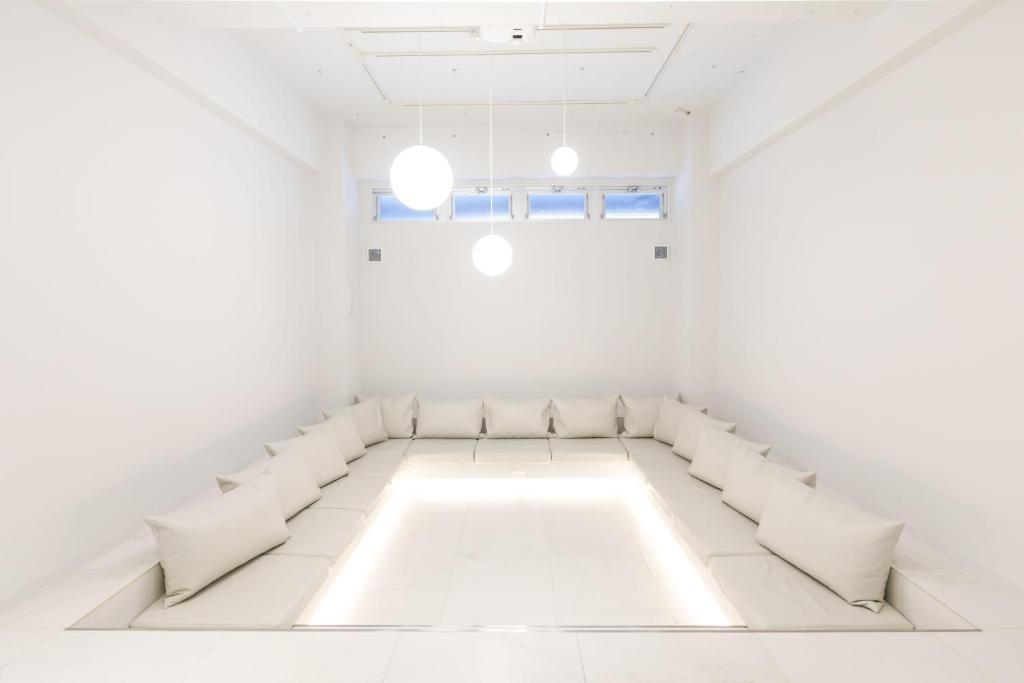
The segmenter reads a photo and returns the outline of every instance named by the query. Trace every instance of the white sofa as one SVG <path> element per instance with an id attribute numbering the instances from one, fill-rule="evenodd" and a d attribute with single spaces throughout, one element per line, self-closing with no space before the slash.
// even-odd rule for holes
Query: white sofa
<path id="1" fill-rule="evenodd" d="M 160 596 L 130 623 L 132 629 L 288 629 L 325 581 L 331 565 L 345 553 L 403 464 L 464 463 L 499 464 L 528 464 L 582 462 L 629 462 L 640 471 L 654 499 L 672 519 L 674 529 L 708 568 L 748 628 L 772 630 L 910 630 L 914 626 L 888 603 L 877 612 L 850 604 L 836 593 L 769 550 L 754 537 L 759 525 L 721 501 L 721 491 L 689 474 L 690 463 L 672 451 L 672 446 L 650 436 L 621 436 L 617 437 L 479 438 L 390 438 L 366 447 L 366 455 L 350 462 L 348 475 L 321 487 L 320 499 L 290 519 L 287 524 L 291 537 L 285 542 L 237 568 L 179 604 L 165 609 Z"/>

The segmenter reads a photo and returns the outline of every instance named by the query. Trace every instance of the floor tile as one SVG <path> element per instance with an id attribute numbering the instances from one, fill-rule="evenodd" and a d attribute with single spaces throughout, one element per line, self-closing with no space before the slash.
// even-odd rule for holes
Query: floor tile
<path id="1" fill-rule="evenodd" d="M 39 642 L 54 630 L 46 627 L 0 627 L 0 668 L 7 664 Z"/>
<path id="2" fill-rule="evenodd" d="M 642 610 L 590 608 L 559 608 L 556 615 L 557 624 L 561 626 L 668 626 L 677 624 L 673 615 L 668 609 Z"/>
<path id="3" fill-rule="evenodd" d="M 547 550 L 544 519 L 539 515 L 469 515 L 466 519 L 459 548 L 459 554 L 545 554 Z"/>
<path id="4" fill-rule="evenodd" d="M 224 634 L 213 632 L 157 632 L 57 631 L 0 670 L 0 681 L 24 683 L 34 682 L 73 681 L 77 683 L 139 683 L 179 683 L 207 654 Z"/>
<path id="5" fill-rule="evenodd" d="M 837 633 L 805 634 L 791 633 L 761 634 L 756 635 L 792 683 L 864 683 L 903 683 L 921 681 L 932 683 L 981 683 L 989 680 L 962 657 L 931 633 Z"/>
<path id="6" fill-rule="evenodd" d="M 779 668 L 750 633 L 648 633 L 644 634 L 604 633 L 598 634 L 579 634 L 579 640 L 587 683 L 625 683 L 648 682 L 669 683 L 727 681 L 782 683 L 786 680 Z"/>
<path id="7" fill-rule="evenodd" d="M 482 633 L 402 633 L 386 678 L 386 683 L 508 683 L 580 683 L 584 681 L 576 638 L 573 634 L 516 633 L 503 634 Z"/>
<path id="8" fill-rule="evenodd" d="M 508 603 L 458 603 L 446 602 L 440 624 L 446 626 L 551 626 L 557 624 L 556 612 L 553 605 L 541 606 L 527 606 Z"/>
<path id="9" fill-rule="evenodd" d="M 377 557 L 350 599 L 342 601 L 337 616 L 317 612 L 316 623 L 369 625 L 374 624 L 398 625 L 403 624 L 436 624 L 441 617 L 455 556 L 447 554 L 420 554 L 386 553 Z M 339 584 L 337 590 L 344 590 Z"/>
<path id="10" fill-rule="evenodd" d="M 554 602 L 549 561 L 547 555 L 485 555 L 461 556 L 456 558 L 446 599 L 446 606 L 474 604 L 503 605 L 510 607 L 554 607 Z"/>
<path id="11" fill-rule="evenodd" d="M 632 520 L 622 515 L 544 515 L 548 553 L 606 553 L 639 554 L 640 550 L 636 538 L 636 529 Z"/>
<path id="12" fill-rule="evenodd" d="M 626 555 L 574 554 L 570 555 L 551 555 L 551 568 L 556 607 L 560 609 L 614 609 L 659 610 L 668 608 L 642 557 Z"/>
<path id="13" fill-rule="evenodd" d="M 465 515 L 447 514 L 429 514 L 417 515 L 404 513 L 395 528 L 389 541 L 389 547 L 404 553 L 428 553 L 433 554 L 448 553 L 453 554 L 457 552 L 465 520 Z"/>
<path id="14" fill-rule="evenodd" d="M 1003 588 L 974 577 L 963 571 L 954 569 L 932 569 L 902 568 L 901 573 L 977 627 L 984 629 L 1024 629 L 1024 595 L 1014 589 Z"/>
<path id="15" fill-rule="evenodd" d="M 491 486 L 492 490 L 471 494 L 467 510 L 471 514 L 524 514 L 529 515 L 542 514 L 543 510 L 542 496 L 539 491 L 527 490 L 523 487 L 509 487 L 502 489 Z"/>
<path id="16" fill-rule="evenodd" d="M 342 679 L 346 683 L 378 683 L 383 680 L 388 663 L 397 643 L 398 634 L 393 632 L 307 632 L 274 633 L 227 633 L 186 679 L 184 683 L 222 683 L 226 681 L 244 681 L 248 683 L 318 683 Z"/>
<path id="17" fill-rule="evenodd" d="M 982 672 L 999 683 L 1017 683 L 1024 680 L 1024 630 L 998 631 L 959 633 L 944 633 L 936 634 L 939 638 Z"/>

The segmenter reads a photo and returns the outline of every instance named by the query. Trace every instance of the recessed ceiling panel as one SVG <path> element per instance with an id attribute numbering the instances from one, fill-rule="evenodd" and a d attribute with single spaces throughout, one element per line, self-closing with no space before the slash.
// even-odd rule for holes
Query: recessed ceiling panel
<path id="1" fill-rule="evenodd" d="M 563 58 L 561 54 L 516 54 L 518 55 L 429 57 L 375 57 L 366 59 L 367 68 L 389 100 L 399 103 L 415 103 L 418 97 L 418 84 L 422 82 L 423 102 L 429 104 L 481 104 L 487 101 L 489 61 L 493 66 L 494 101 L 499 102 L 561 101 Z M 641 98 L 658 72 L 662 58 L 656 52 L 570 54 L 565 57 L 567 99 L 580 101 L 623 101 Z"/>

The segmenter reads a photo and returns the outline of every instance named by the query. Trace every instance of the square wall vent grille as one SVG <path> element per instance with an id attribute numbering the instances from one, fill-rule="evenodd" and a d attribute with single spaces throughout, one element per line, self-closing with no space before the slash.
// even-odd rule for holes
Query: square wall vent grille
<path id="1" fill-rule="evenodd" d="M 669 249 L 668 245 L 654 245 L 653 260 L 668 260 L 669 256 Z"/>
<path id="2" fill-rule="evenodd" d="M 382 262 L 382 248 L 369 248 L 367 252 L 368 258 L 368 262 L 373 263 L 378 263 Z"/>

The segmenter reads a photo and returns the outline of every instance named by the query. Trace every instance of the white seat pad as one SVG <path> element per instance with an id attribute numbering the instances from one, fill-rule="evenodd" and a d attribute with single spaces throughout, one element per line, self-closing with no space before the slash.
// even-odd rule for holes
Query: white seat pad
<path id="1" fill-rule="evenodd" d="M 886 603 L 878 614 L 868 609 L 851 605 L 825 586 L 775 555 L 715 557 L 710 560 L 710 569 L 719 586 L 749 628 L 775 630 L 910 630 L 914 627 L 894 608 Z"/>
<path id="2" fill-rule="evenodd" d="M 374 447 L 369 447 L 367 455 L 349 463 L 349 475 L 386 477 L 390 480 L 405 462 L 404 448 L 400 451 L 395 449 L 389 450 L 374 450 Z"/>
<path id="3" fill-rule="evenodd" d="M 682 475 L 688 476 L 689 462 L 672 452 L 671 446 L 653 439 L 622 439 L 623 444 L 629 454 L 629 458 L 648 478 L 655 474 Z"/>
<path id="4" fill-rule="evenodd" d="M 717 507 L 721 505 L 720 492 L 688 475 L 661 475 L 655 474 L 648 478 L 648 484 L 655 497 L 670 514 L 675 515 L 681 514 L 684 508 L 699 506 L 705 506 Z"/>
<path id="5" fill-rule="evenodd" d="M 757 527 L 755 523 L 724 504 L 719 502 L 718 506 L 698 506 L 682 508 L 673 513 L 676 530 L 705 565 L 711 557 L 717 556 L 770 554 L 769 550 L 760 545 L 754 538 Z"/>
<path id="6" fill-rule="evenodd" d="M 553 462 L 624 462 L 628 459 L 626 450 L 617 438 L 605 437 L 595 438 L 552 438 L 548 440 Z"/>
<path id="7" fill-rule="evenodd" d="M 409 463 L 474 463 L 474 454 L 478 439 L 442 439 L 426 438 L 424 439 L 415 439 L 406 452 L 406 458 Z"/>
<path id="8" fill-rule="evenodd" d="M 329 562 L 321 557 L 286 555 L 263 555 L 252 560 L 217 580 L 192 597 L 170 608 L 164 608 L 162 596 L 132 622 L 131 629 L 171 630 L 289 629 L 328 576 Z"/>
<path id="9" fill-rule="evenodd" d="M 329 484 L 321 489 L 321 497 L 310 509 L 336 509 L 357 510 L 367 513 L 375 507 L 390 483 L 387 477 L 371 475 L 349 475 Z"/>
<path id="10" fill-rule="evenodd" d="M 399 438 L 390 439 L 368 446 L 367 447 L 367 454 L 391 454 L 395 453 L 404 455 L 410 444 L 414 440 L 410 438 Z"/>
<path id="11" fill-rule="evenodd" d="M 475 461 L 481 463 L 508 463 L 513 464 L 536 463 L 546 463 L 552 460 L 547 438 L 485 438 L 478 441 L 475 453 Z"/>
<path id="12" fill-rule="evenodd" d="M 288 521 L 287 526 L 292 535 L 287 542 L 270 550 L 269 554 L 299 555 L 324 557 L 333 562 L 343 554 L 362 527 L 364 516 L 363 511 L 334 509 L 306 509 Z"/>

